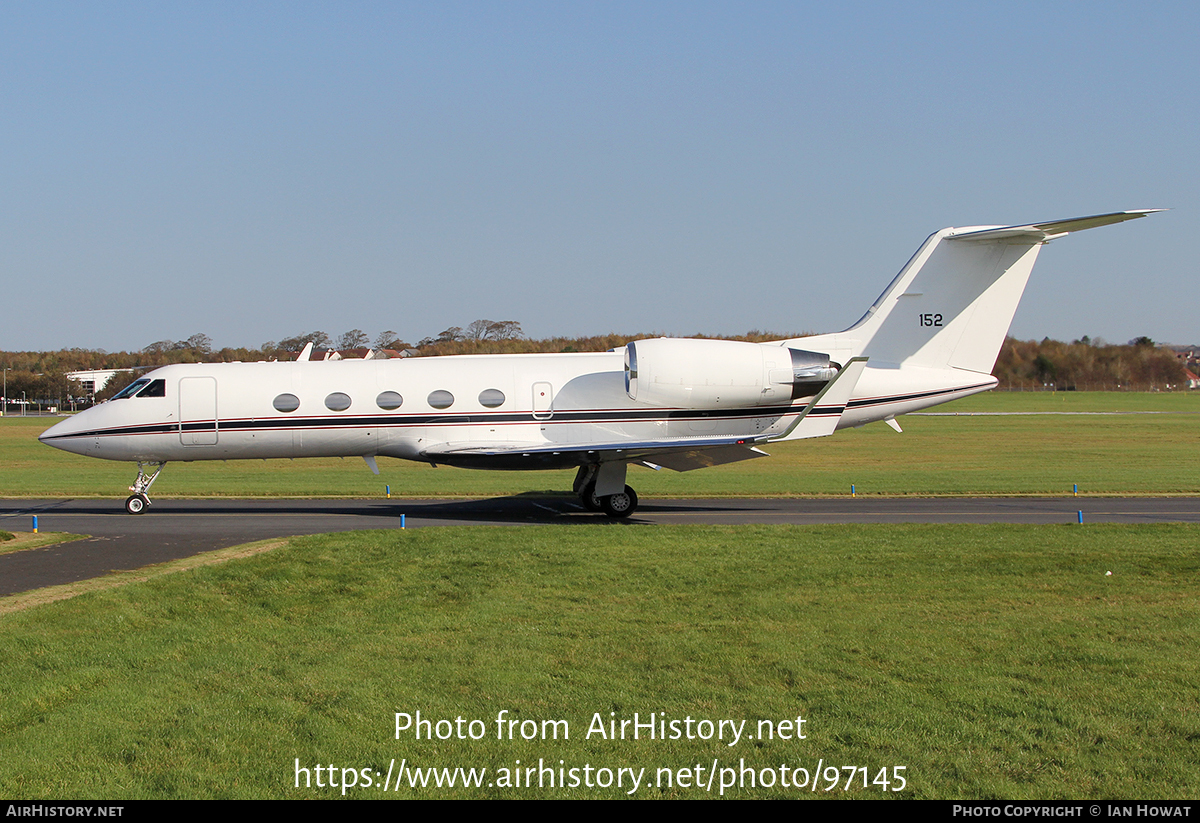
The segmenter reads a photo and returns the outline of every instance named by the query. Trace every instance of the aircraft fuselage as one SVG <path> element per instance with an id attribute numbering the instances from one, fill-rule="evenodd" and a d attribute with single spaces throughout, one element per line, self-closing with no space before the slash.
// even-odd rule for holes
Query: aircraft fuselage
<path id="1" fill-rule="evenodd" d="M 43 434 L 41 440 L 62 449 L 93 457 L 125 461 L 179 461 L 374 455 L 481 468 L 562 468 L 581 464 L 577 451 L 561 454 L 453 455 L 453 445 L 539 445 L 658 441 L 725 436 L 762 437 L 780 433 L 808 402 L 781 394 L 777 402 L 723 409 L 664 408 L 631 400 L 626 391 L 622 352 L 590 354 L 490 355 L 398 359 L 171 365 L 146 374 L 145 380 L 163 380 L 162 396 L 132 396 L 104 403 L 61 422 Z M 990 376 L 952 370 L 899 374 L 867 368 L 837 427 L 857 426 L 991 388 L 996 382 Z M 278 411 L 279 399 L 297 404 L 293 411 Z"/>

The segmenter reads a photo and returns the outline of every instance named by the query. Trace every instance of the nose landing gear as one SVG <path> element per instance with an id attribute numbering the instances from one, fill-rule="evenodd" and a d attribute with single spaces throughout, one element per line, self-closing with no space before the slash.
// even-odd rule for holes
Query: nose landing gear
<path id="1" fill-rule="evenodd" d="M 144 462 L 138 461 L 138 476 L 133 485 L 128 488 L 134 493 L 125 500 L 125 509 L 130 514 L 143 514 L 150 505 L 150 501 L 146 493 L 156 480 L 166 462 Z M 147 467 L 154 469 L 149 475 L 146 471 Z"/>

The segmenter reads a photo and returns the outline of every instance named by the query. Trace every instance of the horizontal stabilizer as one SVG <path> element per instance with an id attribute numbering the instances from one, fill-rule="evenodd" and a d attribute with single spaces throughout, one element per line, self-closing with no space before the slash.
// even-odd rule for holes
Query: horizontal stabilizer
<path id="1" fill-rule="evenodd" d="M 1030 242 L 1042 242 L 1062 236 L 1068 233 L 1141 218 L 1165 209 L 1141 209 L 1019 226 L 997 227 L 973 227 L 951 231 L 947 238 L 953 240 L 965 240 L 986 241 L 1008 239 L 1017 239 Z"/>

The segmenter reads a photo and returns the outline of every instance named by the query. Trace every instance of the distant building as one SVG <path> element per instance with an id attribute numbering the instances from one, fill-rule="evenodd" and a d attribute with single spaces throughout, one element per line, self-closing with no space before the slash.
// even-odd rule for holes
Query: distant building
<path id="1" fill-rule="evenodd" d="M 70 372 L 66 374 L 67 378 L 79 382 L 86 396 L 92 397 L 104 388 L 114 375 L 121 373 L 132 373 L 134 369 L 98 369 Z"/>

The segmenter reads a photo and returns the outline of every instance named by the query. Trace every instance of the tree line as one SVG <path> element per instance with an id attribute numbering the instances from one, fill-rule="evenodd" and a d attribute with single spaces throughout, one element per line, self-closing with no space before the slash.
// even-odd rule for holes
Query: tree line
<path id="1" fill-rule="evenodd" d="M 1158 346 L 1148 337 L 1135 338 L 1124 345 L 1112 345 L 1098 339 L 1094 341 L 1086 337 L 1069 343 L 1047 339 L 1032 341 L 1006 340 L 993 371 L 1002 389 L 1119 390 L 1147 391 L 1188 388 L 1184 362 L 1171 349 Z"/>

